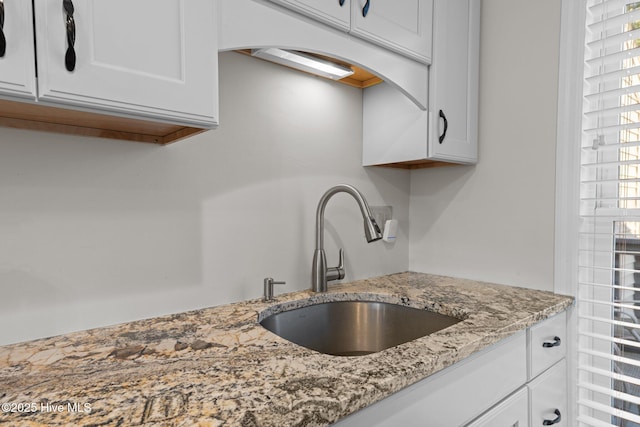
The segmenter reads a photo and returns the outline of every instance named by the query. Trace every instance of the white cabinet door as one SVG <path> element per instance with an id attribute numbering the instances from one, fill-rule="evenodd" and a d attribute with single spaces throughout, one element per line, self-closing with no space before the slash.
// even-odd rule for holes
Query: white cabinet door
<path id="1" fill-rule="evenodd" d="M 0 95 L 11 98 L 15 97 L 35 100 L 36 94 L 35 51 L 33 35 L 33 17 L 31 1 L 20 0 L 4 1 L 4 24 L 2 31 L 6 42 L 4 56 L 0 58 Z"/>
<path id="2" fill-rule="evenodd" d="M 271 0 L 271 1 L 292 9 L 316 19 L 341 29 L 348 31 L 350 27 L 350 2 L 353 0 Z"/>
<path id="3" fill-rule="evenodd" d="M 425 63 L 431 63 L 433 0 L 404 0 L 400 2 L 396 0 L 352 0 L 352 17 L 351 32 L 356 35 Z"/>
<path id="4" fill-rule="evenodd" d="M 343 30 L 347 31 L 361 38 L 413 59 L 427 64 L 431 63 L 433 0 L 404 0 L 400 2 L 393 0 L 269 0 Z"/>
<path id="5" fill-rule="evenodd" d="M 529 427 L 529 416 L 528 407 L 529 403 L 527 387 L 524 387 L 497 405 L 466 427 Z"/>
<path id="6" fill-rule="evenodd" d="M 560 427 L 569 425 L 567 419 L 567 377 L 566 360 L 564 359 L 538 377 L 529 383 L 530 411 L 530 426 L 552 425 L 556 427 Z"/>
<path id="7" fill-rule="evenodd" d="M 422 161 L 428 159 L 427 145 L 428 117 L 430 112 L 422 110 L 387 81 L 363 90 L 363 166 L 382 165 L 416 161 Z"/>
<path id="8" fill-rule="evenodd" d="M 480 0 L 434 0 L 434 20 L 433 61 L 429 70 L 429 107 L 427 111 L 420 110 L 389 84 L 382 84 L 365 89 L 363 96 L 363 165 L 390 165 L 412 167 L 438 162 L 472 164 L 477 162 L 478 101 L 480 9 Z"/>
<path id="9" fill-rule="evenodd" d="M 35 0 L 37 55 L 40 100 L 49 103 L 70 105 L 87 109 L 193 125 L 210 128 L 217 121 L 217 38 L 215 1 L 207 0 L 111 0 L 107 1 L 85 0 L 74 2 L 75 40 L 76 63 L 72 72 L 65 67 L 65 54 L 68 48 L 67 14 L 63 8 L 61 0 Z"/>
<path id="10" fill-rule="evenodd" d="M 429 105 L 429 157 L 435 160 L 474 163 L 477 159 L 479 64 L 480 13 L 480 0 L 434 0 L 434 40 L 432 65 L 430 70 Z"/>

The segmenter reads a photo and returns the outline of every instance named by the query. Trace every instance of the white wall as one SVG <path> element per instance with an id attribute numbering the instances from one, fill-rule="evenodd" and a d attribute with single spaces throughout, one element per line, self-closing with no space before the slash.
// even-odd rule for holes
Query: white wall
<path id="1" fill-rule="evenodd" d="M 532 1 L 520 0 L 482 0 L 480 92 L 479 163 L 473 167 L 453 167 L 413 171 L 411 178 L 410 224 L 410 269 L 553 291 L 555 159 L 559 35 L 561 2 L 554 0 Z"/>
<path id="2" fill-rule="evenodd" d="M 361 167 L 361 92 L 233 53 L 220 55 L 221 127 L 168 147 L 0 128 L 0 325 L 0 345 L 8 343 L 261 296 L 263 277 L 271 276 L 289 282 L 280 292 L 309 287 L 316 203 L 325 190 L 336 183 L 349 182 L 361 189 L 372 205 L 391 204 L 401 225 L 398 242 L 365 244 L 358 209 L 348 195 L 336 195 L 328 205 L 326 242 L 330 264 L 336 263 L 338 243 L 346 249 L 347 280 L 380 275 L 408 269 L 553 290 L 553 240 L 557 62 L 560 1 L 483 0 L 481 54 L 480 127 L 480 163 L 473 167 L 453 167 L 411 171 Z"/>
<path id="3" fill-rule="evenodd" d="M 0 326 L 0 345 L 13 342 L 262 296 L 262 278 L 270 276 L 288 282 L 279 292 L 309 288 L 316 204 L 325 190 L 338 183 L 351 183 L 361 190 L 371 205 L 391 204 L 400 223 L 400 236 L 394 245 L 380 242 L 369 245 L 364 240 L 359 209 L 349 195 L 337 194 L 326 209 L 326 244 L 329 263 L 337 264 L 337 244 L 345 247 L 347 280 L 403 271 L 408 269 L 408 237 L 409 173 L 398 170 L 361 168 L 362 112 L 361 91 L 315 78 L 234 53 L 224 53 L 220 57 L 221 128 L 166 147 L 138 143 L 96 139 L 0 128 Z"/>

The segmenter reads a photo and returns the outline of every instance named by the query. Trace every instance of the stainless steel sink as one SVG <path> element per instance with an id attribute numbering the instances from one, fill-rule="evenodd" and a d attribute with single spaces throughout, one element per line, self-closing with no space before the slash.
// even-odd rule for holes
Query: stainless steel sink
<path id="1" fill-rule="evenodd" d="M 262 320 L 259 324 L 277 335 L 294 343 L 322 353 L 340 356 L 355 356 L 373 353 L 425 336 L 460 322 L 460 319 L 424 310 L 383 302 L 351 301 L 337 301 L 307 306 L 274 314 Z"/>

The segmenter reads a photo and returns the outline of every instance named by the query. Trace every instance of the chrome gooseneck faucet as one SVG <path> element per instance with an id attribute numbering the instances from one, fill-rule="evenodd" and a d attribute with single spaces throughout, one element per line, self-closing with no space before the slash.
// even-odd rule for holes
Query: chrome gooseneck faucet
<path id="1" fill-rule="evenodd" d="M 341 192 L 347 193 L 354 197 L 360 208 L 364 221 L 364 229 L 367 242 L 371 243 L 382 238 L 381 232 L 379 228 L 371 214 L 369 207 L 364 197 L 357 189 L 352 186 L 344 184 L 340 184 L 327 190 L 320 200 L 316 212 L 316 246 L 314 254 L 312 270 L 312 292 L 327 292 L 327 281 L 339 280 L 343 279 L 345 274 L 344 269 L 344 253 L 342 248 L 339 252 L 339 263 L 338 267 L 327 267 L 326 257 L 324 249 L 324 210 L 329 199 L 334 195 Z"/>

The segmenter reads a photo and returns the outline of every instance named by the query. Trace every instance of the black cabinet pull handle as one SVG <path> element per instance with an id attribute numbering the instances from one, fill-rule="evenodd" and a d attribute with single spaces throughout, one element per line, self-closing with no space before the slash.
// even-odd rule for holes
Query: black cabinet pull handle
<path id="1" fill-rule="evenodd" d="M 70 72 L 74 71 L 76 63 L 76 53 L 74 47 L 75 46 L 76 30 L 74 16 L 74 6 L 71 0 L 63 0 L 63 6 L 66 13 L 66 25 L 67 45 L 67 49 L 65 55 L 65 67 Z"/>
<path id="2" fill-rule="evenodd" d="M 544 426 L 548 426 L 556 424 L 560 422 L 561 420 L 561 412 L 557 409 L 555 409 L 554 413 L 556 416 L 557 417 L 553 420 L 544 420 L 543 423 Z"/>
<path id="3" fill-rule="evenodd" d="M 339 5 L 342 6 L 344 5 L 345 1 L 346 0 L 339 0 Z"/>
<path id="4" fill-rule="evenodd" d="M 363 17 L 366 17 L 369 11 L 370 5 L 370 0 L 367 0 L 362 10 L 362 13 Z"/>
<path id="5" fill-rule="evenodd" d="M 0 0 L 0 57 L 4 57 L 6 52 L 6 38 L 4 32 L 4 22 L 5 16 L 4 5 L 4 1 Z"/>
<path id="6" fill-rule="evenodd" d="M 446 135 L 448 128 L 448 121 L 443 111 L 441 110 L 439 110 L 439 117 L 443 119 L 444 121 L 444 129 L 442 135 L 439 136 L 439 143 L 442 144 L 446 136 Z"/>
<path id="7" fill-rule="evenodd" d="M 559 346 L 561 345 L 561 341 L 560 337 L 556 336 L 555 336 L 553 340 L 555 341 L 551 342 L 545 342 L 541 345 L 543 345 L 543 347 L 548 348 Z"/>

